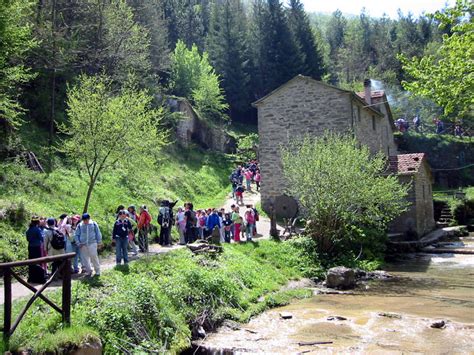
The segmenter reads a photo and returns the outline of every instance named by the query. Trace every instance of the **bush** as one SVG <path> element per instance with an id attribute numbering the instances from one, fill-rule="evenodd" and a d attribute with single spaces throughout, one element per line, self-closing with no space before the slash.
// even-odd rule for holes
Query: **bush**
<path id="1" fill-rule="evenodd" d="M 458 225 L 463 225 L 474 224 L 474 199 L 470 199 L 462 201 L 462 203 L 456 206 L 453 211 L 454 218 L 455 220 Z"/>

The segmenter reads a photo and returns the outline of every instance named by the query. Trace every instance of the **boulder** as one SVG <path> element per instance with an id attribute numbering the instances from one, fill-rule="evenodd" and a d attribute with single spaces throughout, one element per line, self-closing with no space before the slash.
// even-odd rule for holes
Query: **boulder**
<path id="1" fill-rule="evenodd" d="M 355 287 L 355 274 L 354 270 L 349 268 L 343 267 L 336 267 L 329 269 L 326 278 L 326 287 L 330 288 L 339 289 L 350 289 Z"/>

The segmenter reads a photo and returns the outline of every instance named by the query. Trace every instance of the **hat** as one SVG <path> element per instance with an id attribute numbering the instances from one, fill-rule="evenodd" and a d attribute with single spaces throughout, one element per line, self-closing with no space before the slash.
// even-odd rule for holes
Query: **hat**
<path id="1" fill-rule="evenodd" d="M 77 221 L 81 220 L 81 216 L 79 215 L 75 215 L 71 218 L 73 222 L 77 222 Z"/>
<path id="2" fill-rule="evenodd" d="M 47 221 L 47 225 L 52 226 L 54 226 L 56 222 L 54 218 L 48 218 Z"/>
<path id="3" fill-rule="evenodd" d="M 84 213 L 82 216 L 82 220 L 86 220 L 90 219 L 90 215 L 88 213 Z"/>
<path id="4" fill-rule="evenodd" d="M 130 209 L 136 210 L 136 209 L 135 205 L 131 205 L 127 208 Z"/>
<path id="5" fill-rule="evenodd" d="M 41 219 L 37 216 L 35 215 L 31 217 L 31 221 L 34 222 L 39 222 L 40 220 Z"/>

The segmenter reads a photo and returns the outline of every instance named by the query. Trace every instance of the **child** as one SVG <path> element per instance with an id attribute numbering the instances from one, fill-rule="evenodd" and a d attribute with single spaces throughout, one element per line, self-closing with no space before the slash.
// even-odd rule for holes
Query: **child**
<path id="1" fill-rule="evenodd" d="M 230 243 L 231 237 L 231 231 L 233 223 L 231 219 L 231 217 L 229 213 L 225 213 L 225 218 L 223 222 L 224 230 L 224 239 L 226 243 Z"/>
<path id="2" fill-rule="evenodd" d="M 235 191 L 236 199 L 236 203 L 239 204 L 243 205 L 243 194 L 245 190 L 243 186 L 240 184 L 239 184 Z"/>

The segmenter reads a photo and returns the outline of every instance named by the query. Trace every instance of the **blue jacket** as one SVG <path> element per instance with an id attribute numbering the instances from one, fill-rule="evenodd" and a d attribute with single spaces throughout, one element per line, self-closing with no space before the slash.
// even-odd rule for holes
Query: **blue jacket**
<path id="1" fill-rule="evenodd" d="M 213 230 L 215 226 L 221 227 L 219 216 L 217 213 L 213 213 L 207 217 L 207 229 L 211 231 Z"/>
<path id="2" fill-rule="evenodd" d="M 98 226 L 96 222 L 91 220 L 87 225 L 82 222 L 78 225 L 75 234 L 75 240 L 78 246 L 85 245 L 90 245 L 95 243 L 100 244 L 102 240 L 102 236 Z"/>
<path id="3" fill-rule="evenodd" d="M 44 239 L 43 234 L 43 232 L 39 227 L 35 226 L 31 227 L 27 230 L 26 235 L 30 247 L 38 247 L 42 244 Z"/>

